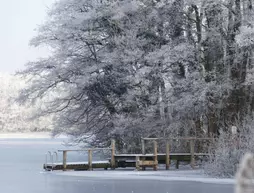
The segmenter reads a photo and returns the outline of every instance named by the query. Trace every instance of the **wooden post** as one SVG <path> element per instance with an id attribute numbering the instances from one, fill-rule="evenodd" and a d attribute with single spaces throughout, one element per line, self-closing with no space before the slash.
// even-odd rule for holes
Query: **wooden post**
<path id="1" fill-rule="evenodd" d="M 191 166 L 193 170 L 194 168 L 195 163 L 194 152 L 194 148 L 195 144 L 194 143 L 194 139 L 191 139 L 190 142 L 190 147 L 191 161 Z"/>
<path id="2" fill-rule="evenodd" d="M 141 139 L 142 150 L 142 154 L 145 155 L 145 140 L 143 139 Z"/>
<path id="3" fill-rule="evenodd" d="M 66 171 L 67 167 L 67 151 L 63 151 L 63 171 Z"/>
<path id="4" fill-rule="evenodd" d="M 166 170 L 169 170 L 170 166 L 170 144 L 168 140 L 166 143 Z"/>
<path id="5" fill-rule="evenodd" d="M 176 163 L 176 169 L 179 169 L 179 160 L 177 158 Z"/>
<path id="6" fill-rule="evenodd" d="M 111 140 L 111 169 L 114 170 L 116 166 L 115 165 L 115 140 Z"/>
<path id="7" fill-rule="evenodd" d="M 139 161 L 140 161 L 140 157 L 138 156 L 136 156 L 136 170 L 140 170 Z"/>
<path id="8" fill-rule="evenodd" d="M 90 148 L 88 151 L 88 168 L 89 166 L 88 170 L 92 170 L 92 151 Z"/>
<path id="9" fill-rule="evenodd" d="M 158 150 L 157 145 L 157 141 L 154 141 L 154 160 L 155 164 L 154 162 L 154 168 L 153 166 L 154 171 L 157 171 L 158 167 L 158 163 L 157 150 Z"/>
<path id="10" fill-rule="evenodd" d="M 141 139 L 142 150 L 142 154 L 145 155 L 145 140 L 143 139 Z M 142 167 L 143 172 L 146 168 L 145 166 L 142 166 Z M 141 161 L 145 161 L 145 157 L 140 158 L 143 160 Z"/>

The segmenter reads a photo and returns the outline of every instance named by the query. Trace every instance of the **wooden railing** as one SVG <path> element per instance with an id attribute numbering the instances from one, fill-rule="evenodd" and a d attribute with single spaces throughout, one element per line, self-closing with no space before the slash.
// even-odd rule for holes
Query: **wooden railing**
<path id="1" fill-rule="evenodd" d="M 91 170 L 92 170 L 92 159 L 93 151 L 104 150 L 111 150 L 111 168 L 114 169 L 115 167 L 115 140 L 111 140 L 111 147 L 103 148 L 89 148 L 74 150 L 75 149 L 71 150 L 73 149 L 65 150 L 58 150 L 58 152 L 62 152 L 63 154 L 63 170 L 65 171 L 67 168 L 67 152 L 74 152 L 87 151 L 88 153 L 88 169 Z"/>
<path id="2" fill-rule="evenodd" d="M 187 137 L 183 138 L 141 138 L 141 145 L 142 153 L 140 154 L 117 154 L 116 155 L 115 140 L 111 140 L 111 145 L 110 147 L 102 148 L 92 148 L 80 149 L 58 150 L 58 151 L 63 153 L 63 160 L 62 164 L 63 166 L 63 170 L 67 170 L 67 153 L 70 152 L 77 152 L 84 151 L 88 152 L 88 170 L 92 170 L 93 169 L 93 165 L 92 161 L 93 153 L 94 151 L 103 150 L 111 150 L 111 155 L 110 162 L 107 164 L 110 165 L 111 170 L 116 168 L 116 162 L 119 161 L 120 157 L 126 157 L 126 155 L 134 157 L 136 160 L 136 166 L 138 170 L 140 168 L 145 169 L 146 165 L 148 167 L 153 167 L 155 171 L 156 169 L 157 171 L 158 163 L 158 157 L 160 157 L 160 162 L 161 160 L 161 156 L 165 157 L 165 160 L 166 170 L 169 170 L 170 166 L 170 159 L 176 159 L 177 161 L 176 167 L 177 165 L 177 168 L 179 164 L 179 160 L 184 159 L 182 158 L 175 158 L 178 156 L 189 156 L 191 167 L 194 168 L 195 164 L 195 156 L 198 155 L 205 155 L 205 153 L 195 153 L 195 142 L 198 140 L 208 140 L 213 142 L 214 138 L 200 138 L 190 137 Z M 188 155 L 184 155 L 187 153 L 179 153 L 181 155 L 177 155 L 178 153 L 172 153 L 171 150 L 171 146 L 174 140 L 182 140 L 189 141 L 189 151 Z M 158 154 L 158 141 L 164 140 L 165 144 L 165 150 L 166 152 L 162 154 Z M 146 146 L 145 141 L 152 141 L 153 143 L 153 153 L 151 154 L 146 154 Z M 153 160 L 151 160 L 151 155 L 153 158 Z M 164 144 L 163 147 L 164 149 Z"/>
<path id="3" fill-rule="evenodd" d="M 166 153 L 165 158 L 166 170 L 169 170 L 170 164 L 170 142 L 174 141 L 175 140 L 186 140 L 190 142 L 189 144 L 191 159 L 191 167 L 194 168 L 195 162 L 195 141 L 198 140 L 205 140 L 214 141 L 214 138 L 202 138 L 188 137 L 184 137 L 182 138 L 141 138 L 141 140 L 142 154 L 145 155 L 145 141 L 153 141 L 154 151 L 154 156 L 157 157 L 157 150 L 158 148 L 157 141 L 162 140 L 166 142 Z"/>

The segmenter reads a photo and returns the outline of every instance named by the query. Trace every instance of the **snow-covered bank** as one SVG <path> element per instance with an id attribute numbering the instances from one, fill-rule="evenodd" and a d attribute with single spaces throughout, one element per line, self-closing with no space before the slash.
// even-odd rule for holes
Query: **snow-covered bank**
<path id="1" fill-rule="evenodd" d="M 52 138 L 51 133 L 49 132 L 28 132 L 26 133 L 0 133 L 0 139 L 47 139 Z M 66 136 L 62 135 L 60 136 L 56 137 L 58 138 L 67 138 Z"/>
<path id="2" fill-rule="evenodd" d="M 80 171 L 56 172 L 57 175 L 68 176 L 72 176 L 88 178 L 101 179 L 125 179 L 148 180 L 169 181 L 180 181 L 199 182 L 203 183 L 222 184 L 232 184 L 236 183 L 234 179 L 227 179 L 211 178 L 204 175 L 202 170 L 180 170 L 158 171 L 133 171 L 127 170 L 103 171 L 96 170 L 94 171 Z"/>
<path id="3" fill-rule="evenodd" d="M 8 147 L 18 145 L 27 146 L 31 146 L 35 144 L 39 145 L 50 145 L 63 144 L 64 142 L 67 138 L 66 136 L 59 136 L 54 139 L 53 137 L 52 139 L 51 133 L 47 132 L 29 132 L 27 133 L 0 133 L 0 144 L 1 146 L 6 145 L 3 147 Z"/>
<path id="4" fill-rule="evenodd" d="M 47 139 L 52 137 L 51 136 L 49 132 L 40 132 L 36 133 L 31 132 L 29 133 L 0 133 L 0 139 L 23 139 L 38 138 L 43 138 Z"/>

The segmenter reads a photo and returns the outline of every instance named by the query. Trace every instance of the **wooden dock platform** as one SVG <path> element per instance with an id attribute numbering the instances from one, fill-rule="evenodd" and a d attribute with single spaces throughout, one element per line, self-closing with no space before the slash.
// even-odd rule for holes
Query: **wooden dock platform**
<path id="1" fill-rule="evenodd" d="M 137 157 L 142 158 L 146 158 L 142 161 L 147 161 L 147 166 L 149 167 L 153 163 L 148 161 L 153 161 L 154 155 L 152 154 L 145 154 L 147 155 L 139 154 L 118 154 L 116 155 L 115 156 L 115 168 L 120 168 L 137 167 L 137 162 L 136 164 Z M 176 161 L 176 168 L 179 168 L 179 162 L 181 161 L 186 162 L 190 162 L 191 160 L 191 154 L 189 153 L 171 153 L 169 159 L 172 160 Z M 89 167 L 89 163 L 87 162 L 67 162 L 66 164 L 66 168 L 65 170 L 90 170 Z M 106 161 L 93 161 L 92 164 L 92 169 L 97 169 L 99 168 L 107 170 L 107 169 L 111 168 L 111 160 L 109 159 Z M 57 162 L 59 163 L 53 163 L 44 164 L 42 168 L 48 171 L 55 170 L 64 170 L 63 164 L 62 162 Z M 166 154 L 157 154 L 158 164 L 166 164 L 166 157 L 165 159 Z M 196 153 L 194 154 L 197 159 L 202 158 L 206 156 L 208 156 L 208 154 L 204 154 Z M 139 165 L 143 165 L 141 164 L 139 163 Z"/>
<path id="2" fill-rule="evenodd" d="M 185 162 L 189 162 L 194 169 L 195 165 L 195 160 L 204 158 L 210 155 L 206 153 L 195 153 L 194 148 L 194 139 L 190 138 L 190 153 L 170 153 L 170 145 L 167 141 L 166 148 L 166 153 L 157 153 L 157 142 L 153 137 L 154 147 L 153 153 L 149 154 L 145 154 L 145 146 L 142 142 L 142 154 L 115 154 L 115 142 L 113 139 L 110 148 L 96 148 L 73 150 L 58 150 L 58 152 L 62 152 L 63 156 L 63 160 L 61 163 L 57 162 L 58 158 L 57 152 L 53 153 L 49 152 L 51 164 L 47 162 L 47 156 L 46 158 L 46 162 L 43 166 L 44 169 L 48 171 L 51 170 L 64 170 L 62 171 L 71 170 L 92 170 L 98 168 L 106 169 L 110 168 L 112 169 L 119 168 L 134 167 L 138 170 L 142 169 L 143 171 L 147 167 L 153 167 L 154 171 L 158 169 L 158 164 L 165 164 L 167 171 L 169 168 L 172 159 L 176 162 L 176 168 L 179 169 L 179 162 L 183 161 Z M 72 151 L 88 151 L 88 162 L 67 162 L 67 153 Z M 93 151 L 104 150 L 111 150 L 111 156 L 108 160 L 104 161 L 92 161 L 92 157 Z M 54 163 L 53 157 L 54 153 L 56 156 L 56 163 Z"/>

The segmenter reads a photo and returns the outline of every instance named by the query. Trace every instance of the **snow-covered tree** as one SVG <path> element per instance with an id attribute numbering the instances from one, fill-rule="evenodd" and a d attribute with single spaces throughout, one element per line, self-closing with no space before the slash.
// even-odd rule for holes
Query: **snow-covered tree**
<path id="1" fill-rule="evenodd" d="M 254 155 L 251 153 L 246 153 L 242 159 L 237 172 L 236 174 L 236 178 L 235 193 L 249 193 L 253 192 L 254 186 L 253 180 L 254 178 L 254 167 L 253 163 L 254 159 Z"/>
<path id="2" fill-rule="evenodd" d="M 186 135 L 199 136 L 211 134 L 219 134 L 220 129 L 225 131 L 233 125 L 236 120 L 242 121 L 244 116 L 253 112 L 252 84 L 247 78 L 247 67 L 252 65 L 252 47 L 246 38 L 251 38 L 252 28 L 250 17 L 252 13 L 252 1 L 228 0 L 213 1 L 209 0 L 172 0 L 168 1 L 160 0 L 93 0 L 62 0 L 56 2 L 50 11 L 48 19 L 38 30 L 38 35 L 31 40 L 31 46 L 46 46 L 51 48 L 52 52 L 48 58 L 41 59 L 29 63 L 21 75 L 30 77 L 29 84 L 21 93 L 19 97 L 21 102 L 42 102 L 41 111 L 38 111 L 37 116 L 54 115 L 54 134 L 65 133 L 75 136 L 78 141 L 91 137 L 95 145 L 102 145 L 114 136 L 122 147 L 129 143 L 138 144 L 141 136 L 181 136 Z"/>
<path id="3" fill-rule="evenodd" d="M 33 105 L 28 105 L 24 106 L 20 105 L 16 102 L 16 99 L 20 90 L 25 87 L 25 80 L 20 77 L 8 74 L 2 74 L 1 72 L 0 77 L 1 86 L 0 91 L 0 132 L 15 132 L 38 131 L 43 131 L 47 130 L 47 131 L 51 130 L 51 118 L 47 116 L 39 119 L 31 119 L 33 115 L 37 110 L 40 106 L 39 104 Z"/>

